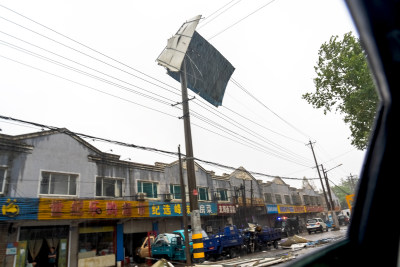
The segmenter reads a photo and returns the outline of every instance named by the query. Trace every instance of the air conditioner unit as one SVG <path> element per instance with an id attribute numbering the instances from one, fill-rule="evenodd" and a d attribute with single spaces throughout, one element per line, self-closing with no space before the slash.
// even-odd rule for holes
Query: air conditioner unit
<path id="1" fill-rule="evenodd" d="M 172 198 L 172 194 L 166 194 L 165 197 L 165 201 L 171 201 L 173 197 Z"/>
<path id="2" fill-rule="evenodd" d="M 146 193 L 141 192 L 137 194 L 137 200 L 142 201 L 146 198 L 147 194 L 148 193 Z"/>

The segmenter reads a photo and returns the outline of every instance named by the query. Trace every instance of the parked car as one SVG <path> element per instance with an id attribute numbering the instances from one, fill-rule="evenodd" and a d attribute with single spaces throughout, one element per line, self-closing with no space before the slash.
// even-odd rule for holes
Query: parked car
<path id="1" fill-rule="evenodd" d="M 317 232 L 318 231 L 323 232 L 324 230 L 328 231 L 328 227 L 326 223 L 320 218 L 314 218 L 312 219 L 308 219 L 306 225 L 307 230 L 310 235 L 312 231 L 313 232 Z"/>
<path id="2" fill-rule="evenodd" d="M 347 215 L 341 214 L 342 215 L 338 215 L 339 226 L 340 225 L 348 225 L 350 222 L 350 220 L 348 216 Z"/>

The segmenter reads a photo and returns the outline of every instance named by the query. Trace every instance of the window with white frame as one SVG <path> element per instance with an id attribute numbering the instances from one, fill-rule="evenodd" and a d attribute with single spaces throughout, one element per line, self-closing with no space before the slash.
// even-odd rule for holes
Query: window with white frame
<path id="1" fill-rule="evenodd" d="M 116 178 L 102 177 L 96 177 L 96 196 L 101 197 L 122 197 L 123 183 L 123 179 Z"/>
<path id="2" fill-rule="evenodd" d="M 201 188 L 198 188 L 198 200 L 207 201 L 209 201 L 209 193 L 208 188 L 203 187 L 199 187 Z"/>
<path id="3" fill-rule="evenodd" d="M 41 175 L 40 190 L 40 194 L 47 195 L 62 195 L 77 196 L 77 181 L 78 175 L 74 174 L 62 173 L 51 172 L 43 171 Z"/>
<path id="4" fill-rule="evenodd" d="M 223 189 L 219 188 L 218 190 L 217 188 L 217 196 L 220 201 L 228 201 L 228 191 L 227 189 Z"/>
<path id="5" fill-rule="evenodd" d="M 181 192 L 181 187 L 180 185 L 170 184 L 170 192 L 172 195 L 174 200 L 175 199 L 182 199 Z"/>
<path id="6" fill-rule="evenodd" d="M 5 189 L 6 177 L 7 169 L 2 167 L 0 167 L 0 194 L 4 194 Z"/>
<path id="7" fill-rule="evenodd" d="M 137 184 L 138 189 L 138 193 L 146 193 L 146 197 L 149 198 L 156 198 L 158 197 L 158 193 L 157 188 L 158 188 L 158 184 L 157 182 L 143 181 L 138 181 Z"/>

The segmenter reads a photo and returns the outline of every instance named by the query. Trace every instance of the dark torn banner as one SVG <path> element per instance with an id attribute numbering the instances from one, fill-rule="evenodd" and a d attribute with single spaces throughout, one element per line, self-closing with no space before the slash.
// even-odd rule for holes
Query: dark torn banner
<path id="1" fill-rule="evenodd" d="M 185 56 L 186 66 L 187 87 L 213 105 L 217 107 L 221 105 L 228 82 L 235 69 L 229 61 L 216 49 L 206 40 L 201 35 L 195 31 L 193 35 Z M 168 74 L 176 80 L 180 82 L 180 72 L 176 72 L 168 70 Z"/>

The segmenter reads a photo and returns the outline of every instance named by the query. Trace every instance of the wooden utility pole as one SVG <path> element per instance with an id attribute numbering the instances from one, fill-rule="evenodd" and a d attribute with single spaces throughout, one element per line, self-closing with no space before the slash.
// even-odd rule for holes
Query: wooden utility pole
<path id="1" fill-rule="evenodd" d="M 330 187 L 328 179 L 327 174 L 328 171 L 325 171 L 322 164 L 321 165 L 321 166 L 324 176 L 327 188 L 328 193 L 330 198 L 331 204 L 331 209 L 333 220 L 335 225 L 334 230 L 340 230 L 340 227 L 339 222 L 336 215 L 334 208 L 335 207 L 331 193 Z M 343 164 L 341 164 L 335 167 L 335 168 L 341 165 Z"/>
<path id="2" fill-rule="evenodd" d="M 323 191 L 323 192 L 327 206 L 328 210 L 330 209 L 330 204 L 329 204 L 327 196 L 323 182 L 320 172 L 318 164 L 316 158 L 313 148 L 313 145 L 311 141 L 308 142 L 310 143 L 306 145 L 310 145 L 312 151 L 316 166 L 320 180 Z"/>
<path id="3" fill-rule="evenodd" d="M 190 205 L 191 214 L 192 236 L 192 240 L 195 245 L 196 243 L 196 249 L 193 250 L 193 258 L 196 263 L 204 261 L 204 250 L 202 238 L 201 224 L 199 207 L 197 198 L 198 194 L 197 190 L 194 164 L 193 149 L 191 131 L 190 118 L 187 88 L 186 75 L 186 59 L 184 59 L 182 63 L 180 74 L 181 85 L 182 95 L 183 115 L 184 125 L 185 143 L 186 151 L 186 162 L 188 182 Z"/>
<path id="4" fill-rule="evenodd" d="M 184 226 L 185 244 L 186 262 L 187 266 L 192 266 L 190 250 L 189 238 L 188 227 L 187 212 L 186 208 L 187 204 L 186 199 L 186 194 L 185 185 L 183 177 L 183 173 L 182 162 L 181 158 L 180 145 L 178 147 L 179 160 L 180 178 L 180 184 L 181 188 L 180 193 L 181 191 L 182 208 L 183 222 Z"/>

